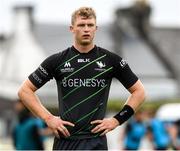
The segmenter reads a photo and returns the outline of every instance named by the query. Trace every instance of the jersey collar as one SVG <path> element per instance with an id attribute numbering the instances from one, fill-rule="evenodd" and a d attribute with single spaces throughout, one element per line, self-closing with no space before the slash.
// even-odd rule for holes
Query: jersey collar
<path id="1" fill-rule="evenodd" d="M 92 48 L 89 52 L 85 53 L 82 53 L 77 50 L 74 46 L 71 47 L 71 51 L 72 50 L 77 53 L 80 54 L 87 55 L 85 54 L 90 54 L 96 51 L 97 50 L 97 46 L 95 44 L 94 48 Z"/>

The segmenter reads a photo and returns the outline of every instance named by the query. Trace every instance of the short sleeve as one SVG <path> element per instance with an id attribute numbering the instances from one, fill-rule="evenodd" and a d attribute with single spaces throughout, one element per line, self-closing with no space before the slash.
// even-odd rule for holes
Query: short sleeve
<path id="1" fill-rule="evenodd" d="M 133 84 L 135 84 L 138 79 L 138 78 L 133 72 L 126 61 L 120 57 L 118 56 L 114 56 L 113 61 L 114 67 L 113 74 L 114 72 L 114 77 L 118 79 L 123 85 L 126 89 L 130 88 Z"/>
<path id="2" fill-rule="evenodd" d="M 31 82 L 38 88 L 42 87 L 45 83 L 52 79 L 53 79 L 54 75 L 55 66 L 57 63 L 58 54 L 55 54 L 45 59 L 35 71 L 28 76 L 30 77 L 28 77 Z"/>

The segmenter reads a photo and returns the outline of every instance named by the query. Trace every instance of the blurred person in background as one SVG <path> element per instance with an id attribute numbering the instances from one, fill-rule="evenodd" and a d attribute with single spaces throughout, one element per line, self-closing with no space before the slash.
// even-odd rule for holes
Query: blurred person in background
<path id="1" fill-rule="evenodd" d="M 177 120 L 171 124 L 171 125 L 168 130 L 169 130 L 169 132 L 171 139 L 172 142 L 171 143 L 172 149 L 176 150 L 180 150 L 180 119 Z"/>
<path id="2" fill-rule="evenodd" d="M 129 119 L 143 102 L 145 97 L 145 93 L 143 85 L 136 75 L 132 71 L 125 60 L 119 56 L 103 48 L 96 46 L 93 41 L 97 29 L 96 20 L 96 13 L 91 7 L 81 7 L 72 14 L 70 30 L 72 32 L 74 41 L 72 46 L 62 51 L 52 55 L 43 61 L 41 65 L 26 79 L 20 88 L 18 94 L 23 103 L 36 115 L 45 121 L 47 125 L 51 128 L 55 135 L 53 150 L 107 150 L 107 145 L 106 134 Z M 125 104 L 119 113 L 110 118 L 104 118 L 106 110 L 110 86 L 113 77 L 117 78 L 130 93 L 130 94 Z M 35 92 L 53 77 L 57 81 L 60 116 L 55 116 L 44 107 Z"/>
<path id="3" fill-rule="evenodd" d="M 155 112 L 153 111 L 149 111 L 149 117 L 150 117 L 147 127 L 147 137 L 152 144 L 153 148 L 156 150 L 167 150 L 170 146 L 171 142 L 170 137 L 168 132 L 168 128 L 166 124 L 161 120 L 155 117 Z"/>
<path id="4" fill-rule="evenodd" d="M 15 105 L 15 110 L 17 114 L 18 118 L 18 122 L 15 126 L 12 133 L 13 143 L 14 146 L 16 150 L 44 150 L 44 136 L 42 136 L 46 133 L 47 135 L 48 128 L 46 131 L 46 126 L 44 122 L 41 120 L 37 118 L 33 117 L 33 116 L 29 110 L 20 102 L 22 101 L 18 101 Z"/>
<path id="5" fill-rule="evenodd" d="M 125 128 L 122 134 L 124 135 L 121 136 L 121 140 L 123 140 L 123 149 L 126 150 L 138 150 L 140 148 L 141 142 L 144 137 L 146 133 L 146 126 L 144 122 L 144 117 L 145 117 L 143 113 L 143 111 L 139 111 L 126 123 Z"/>
<path id="6" fill-rule="evenodd" d="M 148 39 L 149 37 L 149 32 L 150 24 L 149 20 L 151 12 L 151 7 L 148 1 L 149 0 L 136 0 L 134 4 L 131 9 L 132 17 L 133 22 L 132 20 L 133 27 L 134 26 L 137 30 L 138 34 L 144 39 Z"/>
<path id="7" fill-rule="evenodd" d="M 123 17 L 127 18 L 126 19 L 131 25 L 135 30 L 137 34 L 140 37 L 145 40 L 149 40 L 150 24 L 150 17 L 152 9 L 148 0 L 135 0 L 133 5 L 129 7 L 125 8 L 121 8 L 117 9 L 115 13 L 116 13 L 116 20 L 115 24 L 118 28 L 117 29 L 118 32 L 116 34 L 124 34 L 124 28 L 126 30 L 127 23 L 124 22 L 124 23 L 123 22 Z M 123 27 L 123 24 L 126 23 L 125 24 L 125 27 Z"/>

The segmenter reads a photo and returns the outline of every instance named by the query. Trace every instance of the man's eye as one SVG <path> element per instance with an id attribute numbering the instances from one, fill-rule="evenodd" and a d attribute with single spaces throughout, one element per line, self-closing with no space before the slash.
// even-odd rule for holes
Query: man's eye
<path id="1" fill-rule="evenodd" d="M 86 25 L 82 24 L 79 24 L 78 27 L 84 27 Z"/>
<path id="2" fill-rule="evenodd" d="M 93 24 L 88 24 L 88 27 L 93 27 L 95 25 Z"/>

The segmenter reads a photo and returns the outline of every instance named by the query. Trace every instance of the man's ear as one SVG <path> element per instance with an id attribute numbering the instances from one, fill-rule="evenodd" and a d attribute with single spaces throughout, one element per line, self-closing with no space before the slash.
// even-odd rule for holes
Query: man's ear
<path id="1" fill-rule="evenodd" d="M 71 26 L 73 25 L 69 26 L 69 29 L 71 32 L 75 32 L 73 30 L 73 26 Z"/>
<path id="2" fill-rule="evenodd" d="M 98 26 L 96 26 L 96 31 L 98 28 Z"/>

